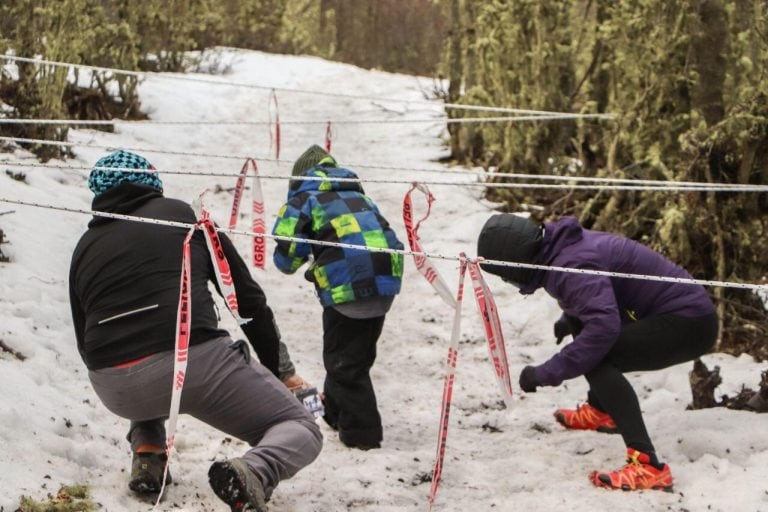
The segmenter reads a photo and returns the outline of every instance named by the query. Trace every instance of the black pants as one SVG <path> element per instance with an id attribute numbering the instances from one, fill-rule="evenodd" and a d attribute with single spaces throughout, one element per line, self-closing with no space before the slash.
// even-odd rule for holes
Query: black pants
<path id="1" fill-rule="evenodd" d="M 353 319 L 343 315 L 331 307 L 326 307 L 323 313 L 324 344 L 323 351 L 323 359 L 326 372 L 324 387 L 325 420 L 334 428 L 338 430 L 340 440 L 345 444 L 352 446 L 376 446 L 382 441 L 382 427 L 373 386 L 369 373 L 376 357 L 376 344 L 382 330 L 385 316 L 366 319 Z"/>
<path id="2" fill-rule="evenodd" d="M 718 319 L 716 314 L 695 318 L 688 318 L 675 315 L 662 315 L 641 320 L 624 326 L 615 345 L 600 364 L 585 375 L 590 387 L 588 400 L 591 405 L 608 413 L 615 422 L 627 446 L 646 453 L 655 452 L 642 417 L 637 395 L 623 373 L 627 372 L 657 370 L 692 360 L 706 353 L 713 346 L 718 334 Z"/>

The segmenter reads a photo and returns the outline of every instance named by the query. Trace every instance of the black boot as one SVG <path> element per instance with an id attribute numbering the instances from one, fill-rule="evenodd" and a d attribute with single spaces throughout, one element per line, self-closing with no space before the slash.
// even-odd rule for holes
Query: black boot
<path id="1" fill-rule="evenodd" d="M 209 469 L 209 484 L 219 498 L 230 506 L 232 512 L 267 512 L 266 497 L 263 485 L 257 476 L 249 467 L 243 459 L 236 458 L 225 461 L 214 462 Z"/>
<path id="2" fill-rule="evenodd" d="M 143 452 L 143 453 L 133 453 L 132 469 L 129 483 L 129 487 L 132 491 L 143 494 L 148 493 L 159 493 L 162 485 L 163 475 L 167 462 L 167 456 L 165 453 Z M 165 485 L 172 483 L 171 475 L 169 471 Z"/>

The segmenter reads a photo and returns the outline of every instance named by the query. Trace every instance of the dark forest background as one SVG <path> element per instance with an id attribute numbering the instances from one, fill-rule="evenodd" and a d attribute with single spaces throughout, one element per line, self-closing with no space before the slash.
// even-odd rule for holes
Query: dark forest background
<path id="1" fill-rule="evenodd" d="M 226 45 L 289 54 L 309 54 L 371 68 L 437 77 L 434 94 L 449 102 L 568 112 L 617 114 L 615 121 L 592 120 L 448 125 L 451 160 L 501 172 L 768 185 L 768 4 L 761 0 L 644 0 L 605 2 L 590 0 L 192 0 L 4 0 L 0 5 L 0 51 L 23 56 L 133 70 L 169 71 L 196 70 L 198 52 Z M 768 284 L 768 195 L 761 193 L 664 192 L 489 189 L 488 195 L 511 211 L 529 210 L 537 218 L 575 214 L 588 227 L 621 233 L 659 250 L 700 278 Z M 10 118 L 144 119 L 135 77 L 93 73 L 88 87 L 68 82 L 66 69 L 19 63 L 18 76 L 0 71 L 0 97 Z M 720 350 L 768 358 L 766 310 L 760 298 L 750 291 L 711 288 L 724 322 Z M 66 140 L 67 127 L 0 126 L 1 135 Z M 31 147 L 43 160 L 66 156 L 60 147 Z M 450 117 L 477 117 L 478 113 L 449 109 Z"/>

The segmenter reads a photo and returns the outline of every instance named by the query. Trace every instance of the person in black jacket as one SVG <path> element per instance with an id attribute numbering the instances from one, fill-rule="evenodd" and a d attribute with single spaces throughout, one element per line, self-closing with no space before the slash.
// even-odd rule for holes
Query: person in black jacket
<path id="1" fill-rule="evenodd" d="M 132 422 L 128 436 L 134 456 L 130 487 L 136 492 L 158 492 L 167 460 L 164 423 L 170 408 L 183 241 L 188 231 L 183 228 L 97 216 L 92 219 L 72 255 L 69 283 L 72 317 L 79 350 L 95 391 L 108 410 Z M 233 342 L 226 330 L 219 328 L 215 306 L 207 284 L 216 281 L 212 261 L 202 232 L 197 230 L 191 238 L 191 323 L 187 371 L 179 410 L 247 443 L 252 447 L 240 458 L 214 462 L 209 471 L 209 481 L 216 494 L 235 510 L 266 510 L 266 502 L 279 481 L 293 475 L 318 457 L 323 439 L 313 417 L 277 378 L 280 335 L 263 291 L 255 281 L 230 240 L 220 232 L 221 244 L 230 266 L 241 317 L 251 319 L 241 327 L 262 364 L 251 360 L 249 351 L 242 341 Z M 99 160 L 89 176 L 89 186 L 95 195 L 92 208 L 97 211 L 194 224 L 196 217 L 188 203 L 163 196 L 162 184 L 153 166 L 141 156 L 120 150 Z"/>

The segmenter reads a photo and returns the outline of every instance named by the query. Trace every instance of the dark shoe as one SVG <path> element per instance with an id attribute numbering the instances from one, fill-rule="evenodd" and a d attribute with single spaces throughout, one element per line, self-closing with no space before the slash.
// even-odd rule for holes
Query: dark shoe
<path id="1" fill-rule="evenodd" d="M 264 488 L 260 480 L 243 459 L 236 458 L 228 460 L 216 462 L 211 465 L 208 473 L 210 486 L 219 498 L 230 506 L 232 512 L 266 512 L 267 508 Z"/>
<path id="2" fill-rule="evenodd" d="M 358 449 L 366 451 L 373 449 L 377 449 L 381 448 L 381 443 L 344 443 L 346 447 Z"/>
<path id="3" fill-rule="evenodd" d="M 129 488 L 133 491 L 139 493 L 159 493 L 162 485 L 163 475 L 167 461 L 167 455 L 164 453 L 146 452 L 144 453 L 133 453 L 132 468 L 129 484 Z M 167 476 L 166 485 L 172 483 L 170 471 Z"/>
<path id="4" fill-rule="evenodd" d="M 348 431 L 339 431 L 339 439 L 345 446 L 366 451 L 368 450 L 381 448 L 381 432 L 359 431 L 354 431 L 351 433 Z"/>

